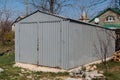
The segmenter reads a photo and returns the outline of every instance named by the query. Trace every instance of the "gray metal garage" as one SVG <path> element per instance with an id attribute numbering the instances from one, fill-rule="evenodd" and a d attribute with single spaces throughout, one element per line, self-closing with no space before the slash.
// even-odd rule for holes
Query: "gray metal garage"
<path id="1" fill-rule="evenodd" d="M 76 20 L 71 19 L 62 17 L 48 13 L 43 12 L 39 11 L 37 11 L 33 13 L 15 23 L 15 61 L 21 63 L 35 64 L 38 65 L 53 67 L 57 67 L 65 69 L 69 69 L 72 68 L 85 64 L 95 61 L 99 59 L 97 53 L 100 52 L 101 48 L 101 44 L 100 42 L 101 40 L 105 42 L 106 43 L 109 41 L 110 45 L 107 47 L 108 51 L 107 52 L 107 56 L 111 56 L 114 51 L 115 44 L 115 40 L 107 33 L 113 33 L 114 35 L 114 31 L 102 28 L 102 27 L 86 23 L 81 22 Z M 99 37 L 98 35 L 99 32 Z M 109 40 L 108 39 L 109 36 Z"/>

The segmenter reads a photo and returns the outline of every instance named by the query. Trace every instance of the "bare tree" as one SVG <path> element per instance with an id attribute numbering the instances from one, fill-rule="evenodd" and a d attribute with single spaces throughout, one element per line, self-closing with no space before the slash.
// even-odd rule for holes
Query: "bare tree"
<path id="1" fill-rule="evenodd" d="M 110 5 L 109 6 L 113 8 L 119 8 L 120 10 L 120 0 L 111 0 Z"/>
<path id="2" fill-rule="evenodd" d="M 26 0 L 26 17 L 28 14 L 28 0 Z"/>
<path id="3" fill-rule="evenodd" d="M 80 14 L 83 10 L 87 12 L 85 13 L 87 13 L 89 17 L 94 17 L 94 15 L 95 15 L 102 10 L 108 6 L 108 5 L 107 3 L 105 7 L 104 3 L 106 3 L 110 0 L 88 0 L 90 1 L 86 0 L 78 0 L 77 4 L 76 2 L 77 7 L 79 10 L 77 11 L 80 11 Z M 103 4 L 104 6 L 104 8 L 101 8 L 103 7 L 99 5 Z"/>
<path id="4" fill-rule="evenodd" d="M 47 12 L 51 12 L 51 13 L 63 15 L 67 17 L 75 18 L 79 18 L 80 15 L 83 10 L 83 9 L 87 12 L 88 16 L 93 17 L 96 13 L 97 15 L 97 11 L 101 11 L 101 9 L 103 10 L 102 8 L 100 9 L 97 8 L 102 6 L 99 6 L 103 3 L 107 2 L 108 1 L 110 0 L 28 0 L 28 4 L 29 8 L 28 11 L 31 12 L 35 11 L 36 10 L 34 9 L 43 11 Z M 26 4 L 25 0 L 21 0 L 18 2 L 21 2 L 26 5 Z"/>
<path id="5" fill-rule="evenodd" d="M 74 7 L 75 8 L 80 7 L 81 11 L 83 8 L 87 10 L 93 7 L 94 7 L 95 10 L 95 6 L 103 3 L 109 0 L 88 0 L 90 1 L 86 0 L 74 0 L 76 1 L 72 0 L 29 0 L 29 3 L 35 8 L 43 11 L 47 11 L 53 13 L 59 13 L 60 12 L 62 8 L 67 7 Z"/>
<path id="6" fill-rule="evenodd" d="M 73 2 L 75 1 L 71 0 L 32 0 L 28 2 L 30 3 L 29 4 L 33 6 L 35 8 L 39 10 L 45 11 L 57 14 L 61 12 L 60 11 L 63 9 L 61 8 L 69 7 L 73 7 Z"/>
<path id="7" fill-rule="evenodd" d="M 5 2 L 2 6 L 1 8 L 0 6 L 0 42 L 1 40 L 2 44 L 5 44 L 5 39 L 4 34 L 7 32 L 11 31 L 11 27 L 12 21 L 11 19 L 13 15 L 13 13 L 12 9 L 7 8 L 7 2 Z"/>

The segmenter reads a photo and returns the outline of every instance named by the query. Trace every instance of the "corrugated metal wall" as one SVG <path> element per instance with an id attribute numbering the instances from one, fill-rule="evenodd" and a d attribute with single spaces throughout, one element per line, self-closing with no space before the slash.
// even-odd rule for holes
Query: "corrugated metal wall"
<path id="1" fill-rule="evenodd" d="M 18 26 L 19 31 L 16 33 L 19 34 L 15 36 L 18 38 L 19 38 L 18 44 L 16 46 L 20 47 L 19 48 L 19 50 L 17 52 L 19 53 L 18 57 L 20 62 L 27 63 L 36 64 L 37 62 L 37 30 L 36 32 L 37 28 L 37 24 L 35 23 L 30 24 L 32 23 L 23 23 L 19 24 L 19 28 Z"/>
<path id="2" fill-rule="evenodd" d="M 16 24 L 15 25 L 15 62 L 19 62 L 19 28 L 20 28 L 18 23 Z"/>
<path id="3" fill-rule="evenodd" d="M 48 21 L 40 21 L 42 20 L 35 22 L 37 21 L 31 21 L 31 18 L 29 22 L 25 21 L 25 22 L 22 21 L 18 23 L 16 23 L 16 29 L 15 31 L 16 35 L 15 37 L 17 38 L 15 42 L 16 42 L 16 52 L 15 50 L 16 56 L 16 62 L 28 63 L 47 66 L 53 67 L 57 67 L 61 68 L 68 69 L 68 25 L 69 21 L 60 20 L 60 19 Z"/>
<path id="4" fill-rule="evenodd" d="M 51 22 L 41 23 L 39 24 L 39 28 L 40 34 L 39 32 L 39 37 L 42 37 L 39 42 L 40 42 L 39 44 L 39 48 L 41 52 L 40 51 L 39 60 L 39 64 L 42 65 L 54 67 L 56 66 L 60 66 L 60 62 L 61 58 L 60 60 L 61 53 L 60 55 L 61 49 L 60 51 L 61 44 L 60 40 L 61 36 L 60 29 L 61 31 L 61 25 L 60 21 L 56 22 Z M 41 30 L 43 31 L 40 31 Z M 40 35 L 41 34 L 43 35 Z"/>
<path id="5" fill-rule="evenodd" d="M 43 65 L 47 66 L 56 67 L 67 69 L 68 69 L 68 21 L 52 21 L 54 22 L 39 23 L 39 36 L 40 40 L 39 45 L 40 52 L 39 53 L 39 65 Z"/>
<path id="6" fill-rule="evenodd" d="M 73 22 L 70 22 L 69 31 L 69 68 L 71 68 L 81 65 L 89 63 L 100 59 L 100 57 L 101 55 L 103 59 L 103 51 L 100 50 L 106 50 L 104 49 L 103 48 L 103 43 L 105 43 L 106 48 L 107 46 L 106 54 L 107 56 L 111 56 L 114 52 L 115 50 L 114 46 L 115 48 L 115 41 L 114 37 L 113 39 L 114 31 L 109 30 L 97 27 L 93 26 L 95 27 L 89 25 L 81 24 Z"/>

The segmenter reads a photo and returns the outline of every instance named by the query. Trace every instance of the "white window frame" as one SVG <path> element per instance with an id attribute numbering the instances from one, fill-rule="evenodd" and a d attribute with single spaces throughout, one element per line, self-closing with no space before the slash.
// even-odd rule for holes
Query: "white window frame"
<path id="1" fill-rule="evenodd" d="M 114 22 L 115 21 L 115 17 L 113 16 L 107 16 L 105 20 L 107 21 L 105 22 Z"/>

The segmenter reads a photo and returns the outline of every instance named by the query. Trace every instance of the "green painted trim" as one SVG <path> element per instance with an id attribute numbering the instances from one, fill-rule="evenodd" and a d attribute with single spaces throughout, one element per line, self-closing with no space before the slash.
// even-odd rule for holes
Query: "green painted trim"
<path id="1" fill-rule="evenodd" d="M 120 28 L 120 24 L 106 24 L 102 25 L 103 27 L 108 28 Z"/>

